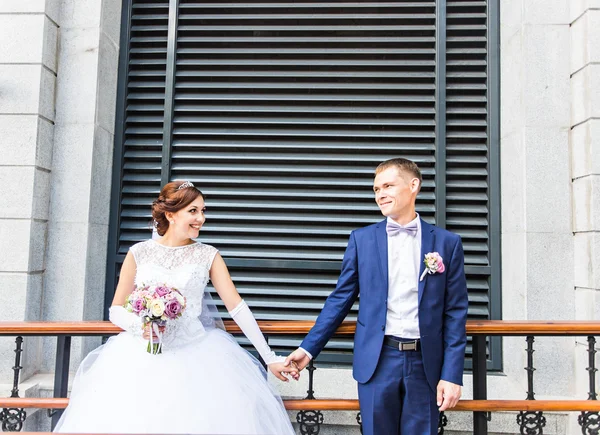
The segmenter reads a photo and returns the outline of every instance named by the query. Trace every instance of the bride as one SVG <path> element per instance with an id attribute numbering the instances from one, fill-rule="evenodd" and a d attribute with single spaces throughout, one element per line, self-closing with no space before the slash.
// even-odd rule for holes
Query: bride
<path id="1" fill-rule="evenodd" d="M 205 288 L 210 279 L 233 319 L 252 343 L 273 374 L 283 381 L 288 381 L 286 375 L 298 379 L 297 369 L 283 366 L 284 357 L 277 357 L 267 344 L 251 312 L 236 290 L 224 261 L 215 247 L 194 242 L 204 221 L 204 195 L 190 182 L 177 181 L 166 184 L 153 204 L 152 213 L 160 239 L 141 242 L 131 247 L 123 263 L 116 292 L 109 313 L 111 321 L 125 331 L 111 338 L 82 361 L 75 378 L 68 406 L 55 428 L 56 432 L 131 433 L 261 434 L 294 434 L 293 429 L 280 397 L 268 384 L 264 370 L 257 360 L 237 344 L 233 337 L 220 328 L 218 322 L 209 312 Z M 147 352 L 148 338 L 158 339 L 149 326 L 144 327 L 140 318 L 123 307 L 134 286 L 160 284 L 176 288 L 186 297 L 186 307 L 181 318 L 168 322 L 161 336 L 162 353 L 154 355 Z"/>

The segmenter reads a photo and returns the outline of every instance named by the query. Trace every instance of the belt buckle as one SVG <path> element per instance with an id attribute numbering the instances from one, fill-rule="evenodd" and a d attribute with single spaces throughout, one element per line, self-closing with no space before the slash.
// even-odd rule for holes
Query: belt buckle
<path id="1" fill-rule="evenodd" d="M 417 349 L 417 340 L 413 340 L 415 341 L 405 342 L 401 342 L 400 345 L 400 350 L 405 351 L 416 351 Z"/>

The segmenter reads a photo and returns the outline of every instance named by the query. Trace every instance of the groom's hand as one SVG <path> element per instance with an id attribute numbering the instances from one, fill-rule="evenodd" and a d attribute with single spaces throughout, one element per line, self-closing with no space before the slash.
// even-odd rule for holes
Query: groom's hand
<path id="1" fill-rule="evenodd" d="M 455 407 L 459 400 L 461 396 L 461 386 L 444 380 L 440 380 L 437 386 L 437 405 L 440 411 L 444 411 L 451 408 Z"/>
<path id="2" fill-rule="evenodd" d="M 310 357 L 301 349 L 297 349 L 286 357 L 284 365 L 287 366 L 295 364 L 300 371 L 304 369 L 308 365 L 310 361 Z"/>

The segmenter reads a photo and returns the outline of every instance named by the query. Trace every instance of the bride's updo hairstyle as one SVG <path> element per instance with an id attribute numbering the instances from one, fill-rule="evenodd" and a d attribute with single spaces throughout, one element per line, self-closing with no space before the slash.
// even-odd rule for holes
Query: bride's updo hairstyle
<path id="1" fill-rule="evenodd" d="M 165 234 L 169 226 L 169 222 L 165 214 L 167 212 L 174 213 L 186 207 L 200 196 L 204 201 L 205 197 L 204 194 L 194 186 L 191 182 L 178 180 L 166 184 L 162 189 L 157 199 L 152 202 L 152 216 L 154 220 L 157 232 L 161 237 Z"/>

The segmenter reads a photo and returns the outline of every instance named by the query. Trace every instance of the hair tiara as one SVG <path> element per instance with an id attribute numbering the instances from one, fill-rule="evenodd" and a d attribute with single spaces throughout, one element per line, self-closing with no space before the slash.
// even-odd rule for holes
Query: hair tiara
<path id="1" fill-rule="evenodd" d="M 178 187 L 176 190 L 179 190 L 190 187 L 194 187 L 194 185 L 193 183 L 189 181 L 185 181 L 179 186 Z"/>

